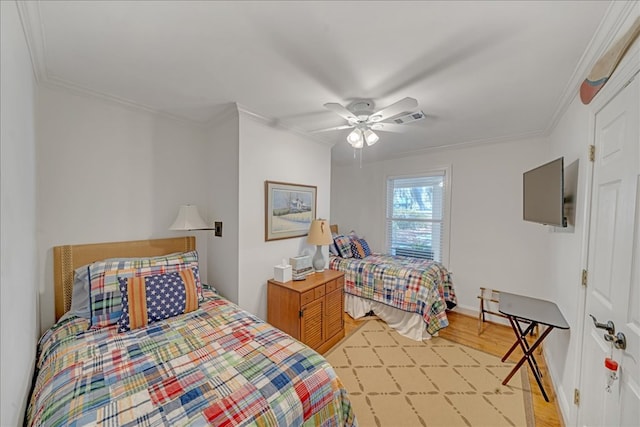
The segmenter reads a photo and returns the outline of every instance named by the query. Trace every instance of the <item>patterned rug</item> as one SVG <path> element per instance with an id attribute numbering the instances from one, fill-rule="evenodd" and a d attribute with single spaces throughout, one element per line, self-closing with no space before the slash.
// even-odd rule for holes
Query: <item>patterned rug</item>
<path id="1" fill-rule="evenodd" d="M 508 374 L 514 364 L 501 362 L 498 357 L 436 337 L 423 342 L 417 342 L 403 337 L 392 330 L 380 319 L 366 322 L 329 352 L 325 356 L 333 366 L 346 387 L 360 426 L 535 426 L 527 370 L 523 368 L 512 378 L 507 386 L 502 386 L 501 382 Z"/>

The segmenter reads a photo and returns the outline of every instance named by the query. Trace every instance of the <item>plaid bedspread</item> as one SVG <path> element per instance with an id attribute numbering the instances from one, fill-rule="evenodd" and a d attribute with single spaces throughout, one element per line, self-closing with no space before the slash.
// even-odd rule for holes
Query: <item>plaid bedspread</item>
<path id="1" fill-rule="evenodd" d="M 455 307 L 457 302 L 450 275 L 444 266 L 434 261 L 407 257 L 373 254 L 362 259 L 331 257 L 328 268 L 345 272 L 345 292 L 355 296 L 380 302 L 402 310 L 421 314 L 427 326 L 427 331 L 432 335 L 449 324 L 445 310 Z"/>
<path id="2" fill-rule="evenodd" d="M 37 375 L 26 415 L 27 425 L 56 426 L 102 425 L 109 426 L 169 426 L 239 425 L 280 426 L 319 425 L 329 426 L 356 425 L 355 417 L 345 390 L 329 363 L 316 352 L 224 299 L 207 292 L 207 297 L 198 310 L 125 333 L 117 333 L 117 325 L 99 330 L 87 331 L 88 321 L 76 318 L 58 323 L 42 337 L 38 346 Z"/>

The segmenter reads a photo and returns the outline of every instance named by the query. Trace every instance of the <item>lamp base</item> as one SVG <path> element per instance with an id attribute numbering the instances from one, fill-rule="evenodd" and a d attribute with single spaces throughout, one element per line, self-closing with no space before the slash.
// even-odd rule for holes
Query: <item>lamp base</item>
<path id="1" fill-rule="evenodd" d="M 317 245 L 316 253 L 314 255 L 312 260 L 312 264 L 314 268 L 315 272 L 323 272 L 325 268 L 325 261 L 322 252 L 322 247 L 321 245 Z"/>

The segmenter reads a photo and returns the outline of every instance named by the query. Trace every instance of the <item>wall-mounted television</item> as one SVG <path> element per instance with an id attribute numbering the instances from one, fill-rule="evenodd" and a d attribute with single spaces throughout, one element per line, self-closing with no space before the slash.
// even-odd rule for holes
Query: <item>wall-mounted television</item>
<path id="1" fill-rule="evenodd" d="M 564 189 L 564 158 L 562 157 L 528 171 L 523 174 L 523 220 L 549 225 L 563 227 L 567 227 L 567 221 L 564 204 L 565 200 Z"/>

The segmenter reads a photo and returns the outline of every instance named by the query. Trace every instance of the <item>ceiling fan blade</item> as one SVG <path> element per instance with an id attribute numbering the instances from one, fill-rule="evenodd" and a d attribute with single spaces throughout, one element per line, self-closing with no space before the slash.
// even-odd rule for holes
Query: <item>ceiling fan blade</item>
<path id="1" fill-rule="evenodd" d="M 402 133 L 409 129 L 408 128 L 407 126 L 391 123 L 376 123 L 371 127 L 375 132 L 379 131 L 386 132 L 395 132 Z"/>
<path id="2" fill-rule="evenodd" d="M 342 105 L 338 103 L 326 103 L 325 102 L 324 107 L 334 112 L 349 121 L 353 121 L 357 120 L 356 116 Z"/>
<path id="3" fill-rule="evenodd" d="M 379 122 L 396 115 L 404 112 L 416 110 L 418 104 L 417 100 L 411 97 L 407 97 L 379 111 L 374 113 L 370 116 L 370 120 L 374 122 Z"/>
<path id="4" fill-rule="evenodd" d="M 330 131 L 348 129 L 355 127 L 351 125 L 341 125 L 343 126 L 339 126 L 333 127 L 320 129 L 308 131 L 311 133 L 314 133 Z"/>

